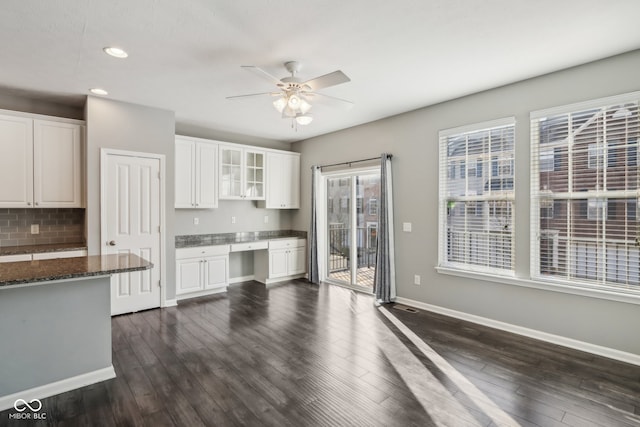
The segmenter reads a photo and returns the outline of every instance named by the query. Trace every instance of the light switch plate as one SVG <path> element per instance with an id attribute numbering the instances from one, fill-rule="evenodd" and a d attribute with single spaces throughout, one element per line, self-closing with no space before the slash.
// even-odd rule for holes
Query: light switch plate
<path id="1" fill-rule="evenodd" d="M 412 223 L 408 222 L 404 222 L 406 223 L 403 223 L 403 232 L 411 232 L 412 230 Z"/>
<path id="2" fill-rule="evenodd" d="M 39 224 L 31 224 L 31 234 L 39 234 Z"/>

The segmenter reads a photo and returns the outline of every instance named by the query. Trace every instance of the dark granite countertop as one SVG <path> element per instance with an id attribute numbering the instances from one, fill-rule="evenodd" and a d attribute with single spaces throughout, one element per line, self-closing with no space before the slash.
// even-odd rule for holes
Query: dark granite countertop
<path id="1" fill-rule="evenodd" d="M 78 243 L 70 243 L 48 244 L 34 245 L 14 246 L 0 247 L 0 256 L 38 253 L 54 252 L 80 250 L 87 250 L 87 245 L 83 241 Z"/>
<path id="2" fill-rule="evenodd" d="M 190 235 L 176 236 L 175 241 L 175 245 L 176 249 L 183 248 L 220 245 L 251 242 L 284 238 L 306 238 L 306 232 L 293 230 L 273 230 L 271 231 L 243 232 L 235 233 L 206 234 L 198 235 Z"/>
<path id="3" fill-rule="evenodd" d="M 154 267 L 151 263 L 133 254 L 112 254 L 114 255 L 92 256 L 46 260 L 0 263 L 0 288 L 35 283 L 95 276 L 103 276 L 118 273 L 145 270 Z"/>

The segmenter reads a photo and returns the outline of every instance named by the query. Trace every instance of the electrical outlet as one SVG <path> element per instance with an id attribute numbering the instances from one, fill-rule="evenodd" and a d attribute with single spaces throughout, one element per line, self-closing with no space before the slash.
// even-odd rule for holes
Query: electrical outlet
<path id="1" fill-rule="evenodd" d="M 269 221 L 269 217 L 270 216 L 266 215 L 264 217 L 264 222 L 266 225 Z"/>
<path id="2" fill-rule="evenodd" d="M 414 284 L 416 285 L 420 285 L 421 283 L 421 276 L 419 275 L 414 275 Z"/>
<path id="3" fill-rule="evenodd" d="M 193 220 L 193 224 L 195 225 L 199 225 L 199 219 L 198 217 L 194 217 Z"/>
<path id="4" fill-rule="evenodd" d="M 31 224 L 31 234 L 39 234 L 39 224 Z"/>
<path id="5" fill-rule="evenodd" d="M 236 223 L 236 218 L 237 217 L 233 216 L 231 218 L 231 223 L 234 224 Z"/>

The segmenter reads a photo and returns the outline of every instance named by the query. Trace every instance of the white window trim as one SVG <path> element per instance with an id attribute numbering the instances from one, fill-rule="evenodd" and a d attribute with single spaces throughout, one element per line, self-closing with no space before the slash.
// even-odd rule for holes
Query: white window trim
<path id="1" fill-rule="evenodd" d="M 515 233 L 512 229 L 512 240 L 511 249 L 512 269 L 509 270 L 490 267 L 478 266 L 471 264 L 451 262 L 446 260 L 446 241 L 447 237 L 446 222 L 447 203 L 443 203 L 443 198 L 447 199 L 441 184 L 443 180 L 447 180 L 451 179 L 445 151 L 440 146 L 442 139 L 454 135 L 472 132 L 479 132 L 496 128 L 510 126 L 514 126 L 514 139 L 515 133 L 516 119 L 514 115 L 508 117 L 441 130 L 438 134 L 439 166 L 439 216 L 438 220 L 439 224 L 438 251 L 438 268 L 452 269 L 456 271 L 463 271 L 471 273 L 485 274 L 490 273 L 495 276 L 510 277 L 514 275 L 515 261 Z M 515 191 L 512 197 L 495 195 L 492 200 L 503 200 L 515 203 Z M 508 159 L 512 165 L 512 169 L 515 169 L 515 142 L 513 156 Z M 515 209 L 511 212 L 512 223 L 515 224 Z M 486 165 L 489 170 L 490 179 L 492 178 L 491 173 L 492 167 L 490 162 Z M 515 173 L 511 176 L 515 181 Z M 483 174 L 486 173 L 483 167 Z"/>
<path id="2" fill-rule="evenodd" d="M 530 269 L 530 279 L 516 279 L 518 283 L 513 284 L 562 292 L 632 303 L 640 305 L 640 289 L 626 290 L 621 286 L 600 283 L 584 282 L 577 278 L 572 278 L 571 280 L 540 276 L 539 269 L 539 260 L 537 256 L 531 256 Z M 627 93 L 536 111 L 530 112 L 530 123 L 534 120 L 543 120 L 550 116 L 569 114 L 579 111 L 594 109 L 600 109 L 605 106 L 640 101 L 640 91 Z M 530 186 L 531 190 L 530 201 L 530 246 L 531 254 L 535 254 L 538 249 L 537 245 L 539 226 L 534 226 L 535 223 L 539 224 L 540 206 L 539 199 L 533 196 L 533 190 L 539 188 L 539 170 L 534 170 L 530 162 Z M 610 193 L 621 193 L 616 191 L 604 192 L 595 191 L 586 193 L 588 200 L 606 197 Z M 536 153 L 536 145 L 532 138 L 530 142 L 531 151 L 530 155 L 532 160 L 541 150 Z M 626 198 L 633 198 L 636 191 L 624 190 Z M 608 161 L 606 150 L 603 145 L 604 153 L 604 166 Z M 591 150 L 588 152 L 588 167 L 591 167 Z M 607 204 L 605 200 L 604 207 L 606 216 Z M 530 127 L 530 133 L 533 137 L 533 127 Z M 587 217 L 589 211 L 587 205 Z"/>
<path id="3" fill-rule="evenodd" d="M 616 289 L 589 283 L 584 283 L 576 281 L 574 285 L 563 281 L 545 280 L 534 278 L 525 279 L 515 276 L 496 275 L 473 271 L 462 270 L 454 268 L 444 267 L 435 267 L 436 271 L 441 274 L 491 282 L 556 292 L 593 298 L 602 299 L 626 303 L 640 305 L 640 295 L 636 293 L 626 292 L 622 289 Z"/>

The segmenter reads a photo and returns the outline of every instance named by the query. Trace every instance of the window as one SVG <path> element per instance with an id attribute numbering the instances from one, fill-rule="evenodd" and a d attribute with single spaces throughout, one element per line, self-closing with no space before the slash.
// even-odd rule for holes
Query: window
<path id="1" fill-rule="evenodd" d="M 557 281 L 585 287 L 606 288 L 640 293 L 640 248 L 638 244 L 640 225 L 637 214 L 640 174 L 637 163 L 638 143 L 640 128 L 638 93 L 613 97 L 586 103 L 531 113 L 531 225 L 533 236 L 531 243 L 531 274 L 533 278 Z"/>
<path id="2" fill-rule="evenodd" d="M 588 199 L 587 204 L 587 219 L 590 221 L 594 221 L 603 219 L 606 220 L 608 212 L 607 206 L 607 200 L 599 199 Z"/>
<path id="3" fill-rule="evenodd" d="M 515 118 L 508 118 L 500 120 L 439 132 L 440 156 L 439 221 L 440 231 L 439 248 L 440 266 L 444 267 L 513 276 L 513 243 L 514 162 Z M 469 165 L 469 173 L 463 172 L 456 176 L 449 172 L 457 166 L 463 168 Z"/>
<path id="4" fill-rule="evenodd" d="M 369 201 L 369 215 L 372 216 L 377 216 L 378 214 L 378 200 L 375 198 L 371 198 Z"/>
<path id="5" fill-rule="evenodd" d="M 554 153 L 555 153 L 554 149 L 545 149 L 540 151 L 540 157 L 539 162 L 540 168 L 540 172 L 548 172 L 554 170 L 555 164 Z"/>

